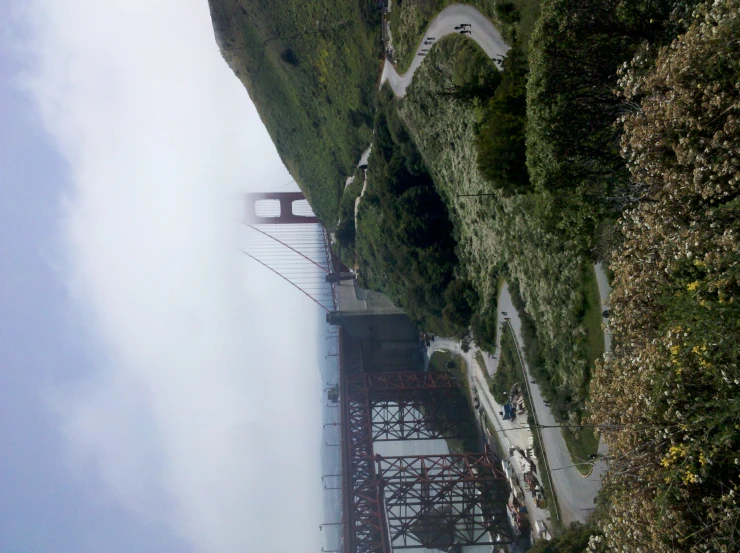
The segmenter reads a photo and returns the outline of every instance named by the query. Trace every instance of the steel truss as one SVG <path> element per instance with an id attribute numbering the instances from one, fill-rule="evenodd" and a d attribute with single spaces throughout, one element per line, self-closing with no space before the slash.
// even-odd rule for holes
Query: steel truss
<path id="1" fill-rule="evenodd" d="M 508 492 L 503 474 L 495 468 L 496 460 L 489 450 L 485 454 L 383 458 L 374 454 L 373 440 L 442 438 L 450 434 L 456 422 L 439 415 L 439 407 L 442 402 L 455 401 L 461 384 L 449 373 L 400 372 L 366 374 L 353 362 L 353 370 L 341 370 L 342 403 L 344 512 L 344 551 L 351 553 L 391 553 L 392 549 L 425 547 L 429 544 L 474 545 L 510 543 L 511 532 L 505 510 Z M 415 470 L 424 474 L 424 478 L 410 477 Z"/>
<path id="2" fill-rule="evenodd" d="M 354 367 L 357 372 L 340 370 L 340 381 L 342 390 L 341 403 L 343 486 L 343 548 L 345 552 L 360 553 L 392 553 L 387 540 L 386 523 L 381 493 L 374 462 L 370 394 L 360 367 Z M 340 355 L 343 350 L 341 346 L 342 338 L 340 332 Z M 343 358 L 340 365 L 344 368 Z"/>
<path id="3" fill-rule="evenodd" d="M 499 462 L 487 446 L 485 454 L 459 454 L 395 457 L 376 457 L 376 468 L 385 501 L 386 516 L 392 549 L 433 548 L 445 551 L 452 546 L 481 545 L 499 545 L 512 543 L 512 530 L 505 510 L 509 492 L 505 477 L 498 467 Z"/>
<path id="4" fill-rule="evenodd" d="M 416 401 L 401 401 L 395 402 L 384 401 L 372 403 L 372 429 L 374 441 L 411 440 L 439 439 L 454 436 L 457 429 L 456 421 L 437 415 L 435 407 L 427 403 L 421 404 Z"/>

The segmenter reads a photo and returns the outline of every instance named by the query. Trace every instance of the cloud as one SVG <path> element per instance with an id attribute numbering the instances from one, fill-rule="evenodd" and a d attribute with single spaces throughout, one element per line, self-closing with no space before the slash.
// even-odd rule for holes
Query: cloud
<path id="1" fill-rule="evenodd" d="M 289 179 L 246 93 L 218 54 L 205 0 L 101 2 L 97 0 L 34 0 L 23 8 L 30 55 L 26 80 L 45 127 L 68 163 L 69 174 L 59 177 L 68 187 L 62 231 L 66 265 L 65 275 L 74 312 L 85 320 L 97 368 L 53 400 L 75 469 L 81 475 L 91 468 L 113 497 L 146 520 L 162 519 L 197 552 L 216 553 L 239 551 L 287 551 L 320 545 L 317 528 L 319 513 L 320 384 L 317 367 L 316 309 L 258 267 L 252 267 L 238 251 L 243 242 L 239 196 L 245 191 L 271 189 Z"/>

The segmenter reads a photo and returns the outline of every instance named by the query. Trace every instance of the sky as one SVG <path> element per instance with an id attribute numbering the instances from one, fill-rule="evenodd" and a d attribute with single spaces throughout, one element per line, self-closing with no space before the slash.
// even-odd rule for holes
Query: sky
<path id="1" fill-rule="evenodd" d="M 126 0 L 5 0 L 0 6 L 0 307 L 0 552 L 192 552 L 205 553 L 318 551 L 321 545 L 320 522 L 321 381 L 317 366 L 323 356 L 319 311 L 312 303 L 239 253 L 247 239 L 241 221 L 243 192 L 276 190 L 291 180 L 245 91 L 216 49 L 206 0 Z"/>

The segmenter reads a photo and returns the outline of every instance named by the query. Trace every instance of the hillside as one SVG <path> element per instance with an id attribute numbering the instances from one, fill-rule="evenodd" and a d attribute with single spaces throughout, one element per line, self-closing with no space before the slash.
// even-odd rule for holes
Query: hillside
<path id="1" fill-rule="evenodd" d="M 284 163 L 306 195 L 318 216 L 331 228 L 335 224 L 345 178 L 352 174 L 362 151 L 366 149 L 371 139 L 374 109 L 375 84 L 381 61 L 380 16 L 373 0 L 315 0 L 309 3 L 292 0 L 280 1 L 260 0 L 241 3 L 237 0 L 209 0 L 214 32 L 223 57 L 246 88 Z"/>

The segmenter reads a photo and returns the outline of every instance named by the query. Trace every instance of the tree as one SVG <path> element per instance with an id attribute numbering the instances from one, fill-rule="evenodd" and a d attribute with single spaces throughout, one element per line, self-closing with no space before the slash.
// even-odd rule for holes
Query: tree
<path id="1" fill-rule="evenodd" d="M 479 302 L 478 294 L 473 287 L 471 282 L 466 279 L 455 279 L 450 282 L 447 287 L 444 294 L 445 306 L 443 310 L 443 315 L 448 322 L 455 326 L 466 328 L 469 326 L 471 318 L 477 309 Z"/>
<path id="2" fill-rule="evenodd" d="M 283 51 L 280 56 L 282 60 L 290 65 L 295 66 L 299 65 L 299 61 L 293 50 L 288 48 Z"/>
<path id="3" fill-rule="evenodd" d="M 526 58 L 517 44 L 509 52 L 504 62 L 504 69 L 501 83 L 495 90 L 494 96 L 489 101 L 481 121 L 479 133 L 476 140 L 478 153 L 477 162 L 482 175 L 497 188 L 513 193 L 526 190 L 530 184 L 526 164 L 525 135 L 526 121 Z"/>

